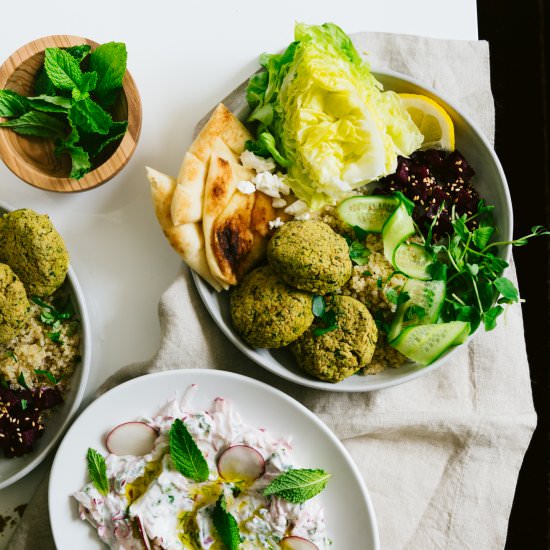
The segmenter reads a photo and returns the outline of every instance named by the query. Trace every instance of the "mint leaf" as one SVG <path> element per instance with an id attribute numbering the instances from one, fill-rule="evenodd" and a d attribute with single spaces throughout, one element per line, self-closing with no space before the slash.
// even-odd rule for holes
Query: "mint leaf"
<path id="1" fill-rule="evenodd" d="M 50 96 L 46 94 L 27 98 L 29 104 L 33 109 L 44 112 L 63 113 L 67 113 L 71 106 L 71 102 L 70 98 L 59 96 Z"/>
<path id="2" fill-rule="evenodd" d="M 89 447 L 87 454 L 88 473 L 92 483 L 101 494 L 105 496 L 109 491 L 109 483 L 106 472 L 106 465 L 104 457 L 100 453 Z"/>
<path id="3" fill-rule="evenodd" d="M 82 133 L 80 140 L 80 143 L 84 149 L 88 152 L 91 158 L 93 158 L 100 154 L 104 149 L 113 143 L 118 141 L 123 138 L 127 130 L 128 125 L 127 121 L 114 121 L 109 129 L 108 133 L 104 135 Z"/>
<path id="4" fill-rule="evenodd" d="M 216 503 L 212 516 L 214 525 L 221 540 L 225 547 L 229 550 L 237 550 L 240 544 L 240 535 L 237 521 L 233 515 L 227 511 L 225 496 L 222 494 Z"/>
<path id="5" fill-rule="evenodd" d="M 26 113 L 29 109 L 27 98 L 24 97 L 11 90 L 5 89 L 0 90 L 0 117 L 18 117 Z"/>
<path id="6" fill-rule="evenodd" d="M 82 77 L 82 72 L 79 63 L 72 55 L 60 48 L 46 48 L 45 53 L 44 68 L 50 80 L 55 87 L 64 90 L 72 90 L 79 87 Z"/>
<path id="7" fill-rule="evenodd" d="M 199 482 L 206 481 L 209 475 L 209 470 L 208 465 L 202 453 L 184 424 L 180 419 L 176 419 L 172 424 L 169 435 L 169 441 L 170 455 L 176 469 L 184 476 Z"/>
<path id="8" fill-rule="evenodd" d="M 76 101 L 72 106 L 69 112 L 69 118 L 72 126 L 76 126 L 89 133 L 107 134 L 112 124 L 112 116 L 90 98 L 87 98 L 80 101 Z"/>
<path id="9" fill-rule="evenodd" d="M 91 171 L 92 167 L 89 155 L 81 146 L 69 146 L 64 150 L 71 156 L 71 167 L 70 178 L 80 179 L 87 173 Z"/>
<path id="10" fill-rule="evenodd" d="M 43 66 L 37 74 L 34 84 L 34 90 L 35 94 L 40 95 L 46 95 L 53 96 L 58 94 L 58 92 L 53 84 L 49 78 Z"/>
<path id="11" fill-rule="evenodd" d="M 64 48 L 62 48 L 79 62 L 79 63 L 89 55 L 91 50 L 91 46 L 87 44 L 78 45 Z"/>
<path id="12" fill-rule="evenodd" d="M 301 503 L 312 498 L 321 492 L 325 487 L 331 475 L 321 469 L 291 469 L 276 478 L 264 489 L 263 494 L 266 496 L 274 495 L 282 498 L 292 503 Z"/>
<path id="13" fill-rule="evenodd" d="M 95 97 L 102 105 L 107 107 L 113 104 L 117 96 L 115 92 L 122 87 L 123 78 L 126 70 L 127 57 L 126 44 L 117 42 L 111 42 L 99 46 L 92 52 L 89 59 L 90 63 L 90 69 L 98 74 L 97 85 L 94 92 Z"/>
<path id="14" fill-rule="evenodd" d="M 49 138 L 62 138 L 66 133 L 66 126 L 58 119 L 50 115 L 36 111 L 30 111 L 17 118 L 0 123 L 0 127 L 9 127 L 19 134 L 26 135 Z"/>

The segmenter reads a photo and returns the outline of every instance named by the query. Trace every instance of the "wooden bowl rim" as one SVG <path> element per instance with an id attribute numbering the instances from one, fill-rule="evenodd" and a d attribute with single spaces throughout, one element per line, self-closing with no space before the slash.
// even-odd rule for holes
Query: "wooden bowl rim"
<path id="1" fill-rule="evenodd" d="M 128 128 L 120 144 L 110 157 L 99 166 L 79 180 L 49 176 L 27 162 L 21 162 L 19 154 L 15 153 L 8 140 L 7 135 L 9 129 L 0 128 L 0 157 L 9 169 L 18 177 L 32 186 L 49 191 L 67 193 L 85 191 L 102 185 L 118 174 L 131 158 L 135 150 L 141 132 L 142 116 L 142 108 L 140 96 L 134 80 L 127 68 L 124 76 L 122 87 L 128 103 Z M 4 61 L 0 67 L 0 90 L 5 87 L 14 70 L 35 55 L 42 52 L 48 47 L 66 47 L 83 44 L 88 44 L 94 48 L 100 45 L 97 41 L 74 35 L 49 35 L 34 40 L 20 47 Z"/>

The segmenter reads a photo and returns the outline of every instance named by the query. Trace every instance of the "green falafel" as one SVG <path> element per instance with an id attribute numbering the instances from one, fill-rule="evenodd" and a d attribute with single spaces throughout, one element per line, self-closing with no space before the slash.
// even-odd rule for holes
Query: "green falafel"
<path id="1" fill-rule="evenodd" d="M 273 269 L 284 282 L 299 289 L 322 295 L 335 291 L 344 285 L 352 275 L 352 264 L 349 254 L 349 248 L 345 239 L 336 233 L 325 223 L 315 220 L 293 221 L 286 223 L 278 229 L 268 244 L 267 254 L 269 262 Z"/>
<path id="2" fill-rule="evenodd" d="M 366 306 L 357 300 L 348 296 L 336 295 L 327 300 L 327 307 L 335 312 L 337 328 L 324 333 L 316 335 L 317 322 L 295 342 L 290 347 L 300 367 L 309 374 L 324 381 L 335 383 L 347 378 L 368 364 L 372 358 L 378 337 L 378 331 L 374 320 Z"/>
<path id="3" fill-rule="evenodd" d="M 30 305 L 26 293 L 24 286 L 12 269 L 8 265 L 0 263 L 0 344 L 4 344 L 12 340 L 27 323 L 30 309 Z"/>
<path id="4" fill-rule="evenodd" d="M 25 286 L 29 294 L 35 294 L 42 297 L 50 295 L 58 289 L 64 281 L 67 274 L 69 263 L 69 256 L 63 240 L 47 215 L 41 215 L 29 209 L 22 209 L 5 214 L 0 220 L 0 261 L 7 263 L 14 271 Z"/>
<path id="5" fill-rule="evenodd" d="M 276 348 L 286 346 L 298 338 L 306 331 L 313 321 L 312 298 L 311 294 L 289 287 L 278 279 L 272 269 L 267 265 L 254 270 L 245 277 L 240 285 L 235 288 L 231 294 L 230 301 L 230 306 L 232 321 L 237 331 L 246 342 L 255 347 Z"/>

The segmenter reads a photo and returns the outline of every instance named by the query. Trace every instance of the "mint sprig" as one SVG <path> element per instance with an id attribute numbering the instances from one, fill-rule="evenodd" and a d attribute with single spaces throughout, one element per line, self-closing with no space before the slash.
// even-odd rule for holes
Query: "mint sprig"
<path id="1" fill-rule="evenodd" d="M 106 472 L 106 465 L 104 457 L 100 453 L 90 447 L 87 453 L 87 458 L 88 472 L 91 482 L 102 495 L 107 495 L 109 491 L 109 483 Z"/>
<path id="2" fill-rule="evenodd" d="M 209 474 L 209 470 L 207 462 L 199 448 L 183 422 L 179 419 L 175 419 L 171 427 L 169 435 L 169 443 L 170 455 L 176 469 L 183 475 L 198 482 L 207 481 Z"/>
<path id="3" fill-rule="evenodd" d="M 54 140 L 56 154 L 68 154 L 71 158 L 70 178 L 79 179 L 94 168 L 92 162 L 109 146 L 123 138 L 127 128 L 127 121 L 114 121 L 107 109 L 111 107 L 120 93 L 126 68 L 127 55 L 125 43 L 110 42 L 102 45 L 92 52 L 90 46 L 85 44 L 64 48 L 49 48 L 45 50 L 44 64 L 37 74 L 34 85 L 35 97 L 24 97 L 11 90 L 0 90 L 0 116 L 9 119 L 0 123 L 0 127 L 7 127 L 20 134 L 45 138 Z"/>
<path id="4" fill-rule="evenodd" d="M 264 489 L 263 494 L 266 496 L 274 495 L 296 504 L 304 502 L 312 498 L 321 492 L 326 486 L 331 475 L 321 469 L 290 469 L 276 478 Z"/>
<path id="5" fill-rule="evenodd" d="M 237 550 L 240 544 L 240 535 L 237 521 L 231 513 L 227 511 L 225 496 L 222 494 L 216 503 L 213 513 L 213 522 L 217 532 L 222 542 L 227 550 Z"/>

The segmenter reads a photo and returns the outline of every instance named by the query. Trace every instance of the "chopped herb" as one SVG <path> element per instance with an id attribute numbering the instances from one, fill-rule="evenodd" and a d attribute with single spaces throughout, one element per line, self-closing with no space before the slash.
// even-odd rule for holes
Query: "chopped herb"
<path id="1" fill-rule="evenodd" d="M 29 387 L 26 382 L 24 375 L 25 374 L 21 371 L 18 376 L 17 378 L 17 382 L 23 387 L 26 389 L 29 389 Z"/>
<path id="2" fill-rule="evenodd" d="M 313 299 L 312 308 L 313 314 L 318 318 L 321 325 L 313 328 L 313 335 L 317 337 L 334 330 L 338 328 L 337 317 L 334 310 L 326 307 L 326 303 L 324 297 L 316 294 Z"/>
<path id="3" fill-rule="evenodd" d="M 370 254 L 370 250 L 362 243 L 358 241 L 353 241 L 349 247 L 349 254 L 352 261 L 357 265 L 367 265 Z"/>
<path id="4" fill-rule="evenodd" d="M 34 371 L 36 375 L 38 375 L 46 377 L 51 383 L 55 385 L 58 384 L 62 377 L 58 379 L 49 371 L 46 370 L 36 369 Z"/>
<path id="5" fill-rule="evenodd" d="M 17 355 L 12 351 L 10 350 L 6 352 L 6 357 L 11 358 L 16 364 L 18 361 Z"/>
<path id="6" fill-rule="evenodd" d="M 28 401 L 25 399 L 21 399 L 20 404 L 21 404 L 21 408 L 22 410 L 26 410 L 28 405 Z"/>
<path id="7" fill-rule="evenodd" d="M 400 305 L 404 303 L 410 299 L 410 295 L 406 292 L 399 292 L 393 288 L 389 288 L 384 291 L 387 298 L 389 302 L 396 305 Z"/>
<path id="8" fill-rule="evenodd" d="M 366 277 L 368 277 L 372 276 L 372 273 L 368 270 L 366 270 L 362 272 L 362 275 Z"/>

